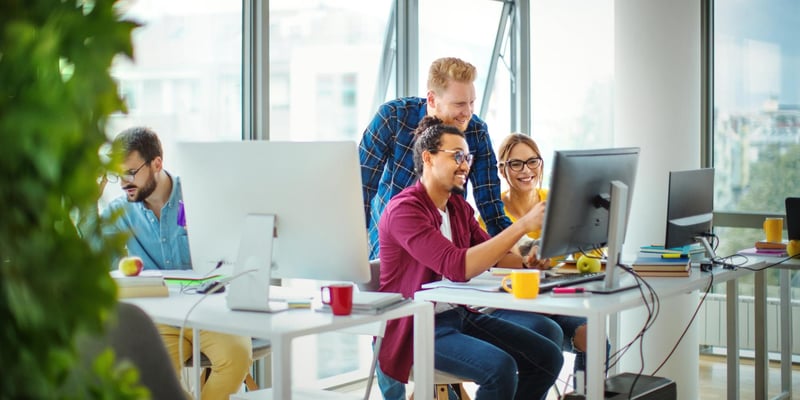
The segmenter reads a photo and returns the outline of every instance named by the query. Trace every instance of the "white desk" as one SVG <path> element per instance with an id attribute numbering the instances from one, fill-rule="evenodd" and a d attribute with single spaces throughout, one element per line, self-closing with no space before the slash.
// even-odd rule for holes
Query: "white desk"
<path id="1" fill-rule="evenodd" d="M 415 384 L 419 399 L 433 398 L 433 306 L 428 302 L 416 301 L 378 315 L 355 314 L 348 316 L 338 316 L 306 309 L 295 309 L 272 314 L 255 312 L 232 311 L 227 308 L 224 294 L 209 296 L 194 309 L 187 321 L 186 326 L 196 332 L 194 337 L 199 338 L 198 329 L 271 340 L 273 385 L 270 396 L 275 399 L 291 399 L 293 383 L 291 373 L 291 342 L 297 337 L 342 329 L 409 316 L 414 316 L 414 368 Z M 156 322 L 180 327 L 189 309 L 202 297 L 197 295 L 183 295 L 171 292 L 170 297 L 125 299 L 125 301 L 140 307 Z M 193 357 L 196 363 L 200 360 L 200 340 L 194 340 Z M 196 398 L 200 398 L 198 385 L 196 385 Z"/>
<path id="2" fill-rule="evenodd" d="M 780 304 L 781 354 L 781 393 L 772 399 L 792 399 L 792 327 L 790 280 L 790 270 L 800 270 L 800 259 L 795 258 L 769 268 L 780 268 Z M 754 333 L 755 339 L 755 379 L 756 399 L 761 400 L 768 398 L 768 353 L 766 329 L 767 324 L 766 315 L 766 298 L 767 300 L 765 270 L 761 270 L 755 273 L 754 301 L 755 313 L 755 329 Z M 755 257 L 748 254 L 748 258 L 763 261 L 767 267 L 780 261 L 783 257 Z"/>
<path id="3" fill-rule="evenodd" d="M 579 316 L 587 318 L 587 371 L 593 371 L 587 374 L 587 399 L 602 399 L 604 391 L 604 373 L 592 373 L 604 370 L 607 317 L 612 316 L 621 311 L 634 308 L 644 304 L 642 297 L 638 289 L 633 289 L 609 295 L 601 295 L 595 294 L 589 297 L 551 297 L 548 293 L 533 300 L 517 300 L 507 293 L 495 293 L 461 289 L 439 288 L 416 292 L 415 299 L 442 302 L 555 314 Z M 706 288 L 709 283 L 710 275 L 695 269 L 689 278 L 646 278 L 657 293 L 661 301 L 676 295 Z M 714 269 L 714 283 L 730 282 L 729 287 L 735 287 L 735 279 L 751 272 L 745 269 L 725 270 L 718 267 Z M 732 377 L 732 368 L 728 368 L 729 380 L 733 377 L 738 383 L 738 352 L 728 352 L 729 365 L 734 364 L 736 372 Z M 729 301 L 727 313 L 729 317 L 737 318 L 738 306 L 737 301 Z M 734 329 L 728 335 L 730 342 L 732 336 L 738 345 L 738 331 Z M 764 264 L 752 263 L 747 266 L 753 268 L 759 268 Z M 735 353 L 736 360 L 732 360 L 732 353 Z"/>

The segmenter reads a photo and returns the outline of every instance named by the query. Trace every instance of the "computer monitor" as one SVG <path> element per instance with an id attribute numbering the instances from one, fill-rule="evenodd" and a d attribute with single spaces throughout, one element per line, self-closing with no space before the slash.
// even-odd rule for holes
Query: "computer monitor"
<path id="1" fill-rule="evenodd" d="M 787 235 L 789 240 L 800 240 L 800 197 L 787 197 L 785 200 Z"/>
<path id="2" fill-rule="evenodd" d="M 203 272 L 210 271 L 220 263 L 233 265 L 234 274 L 250 271 L 258 271 L 233 280 L 228 291 L 228 304 L 230 308 L 269 311 L 268 292 L 270 278 L 284 278 L 363 282 L 370 279 L 366 226 L 361 195 L 361 177 L 356 144 L 352 142 L 302 142 L 242 141 L 241 142 L 179 143 L 175 173 L 181 178 L 191 257 L 194 271 Z M 246 303 L 258 302 L 249 308 Z"/>
<path id="3" fill-rule="evenodd" d="M 610 293 L 633 287 L 635 282 L 621 283 L 615 271 L 620 256 L 628 219 L 639 155 L 639 148 L 611 148 L 602 149 L 558 151 L 554 152 L 550 191 L 548 198 L 539 251 L 539 258 L 547 258 L 608 247 L 605 278 L 599 285 L 590 285 L 589 290 L 602 293 Z"/>
<path id="4" fill-rule="evenodd" d="M 705 237 L 712 233 L 713 213 L 714 181 L 714 168 L 705 168 L 681 171 L 670 171 L 669 176 L 669 185 L 666 220 L 665 248 L 677 248 L 693 244 L 698 242 L 703 244 L 709 258 L 716 258 L 713 251 Z"/>

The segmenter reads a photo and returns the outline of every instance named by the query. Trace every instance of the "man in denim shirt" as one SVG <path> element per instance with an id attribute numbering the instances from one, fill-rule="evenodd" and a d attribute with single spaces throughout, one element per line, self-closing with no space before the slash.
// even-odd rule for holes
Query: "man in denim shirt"
<path id="1" fill-rule="evenodd" d="M 457 58 L 441 58 L 434 61 L 429 69 L 427 98 L 409 97 L 397 99 L 383 104 L 365 131 L 359 146 L 362 180 L 363 199 L 370 245 L 370 259 L 378 259 L 378 224 L 381 214 L 391 198 L 415 182 L 418 177 L 414 172 L 413 150 L 414 130 L 425 115 L 436 116 L 446 124 L 455 126 L 463 132 L 474 158 L 473 166 L 469 175 L 477 208 L 486 224 L 490 235 L 496 235 L 512 223 L 505 215 L 500 195 L 500 183 L 496 159 L 485 122 L 473 114 L 476 95 L 474 84 L 477 72 L 473 65 Z"/>
<path id="2" fill-rule="evenodd" d="M 112 182 L 118 180 L 125 194 L 111 202 L 101 215 L 105 219 L 117 216 L 113 223 L 106 226 L 105 233 L 111 235 L 122 232 L 130 235 L 127 242 L 128 255 L 141 257 L 144 262 L 144 269 L 191 269 L 191 263 L 185 221 L 182 217 L 182 194 L 179 178 L 170 174 L 163 168 L 163 154 L 160 141 L 155 133 L 149 128 L 135 127 L 124 131 L 115 138 L 115 142 L 121 145 L 124 151 L 123 174 L 109 177 Z M 238 391 L 252 363 L 252 346 L 250 338 L 205 331 L 200 331 L 201 350 L 212 363 L 212 372 L 202 391 L 202 399 L 223 399 Z M 159 331 L 172 360 L 173 365 L 179 377 L 183 363 L 192 355 L 192 331 L 185 332 L 182 342 L 184 360 L 179 360 L 179 327 L 158 324 Z"/>

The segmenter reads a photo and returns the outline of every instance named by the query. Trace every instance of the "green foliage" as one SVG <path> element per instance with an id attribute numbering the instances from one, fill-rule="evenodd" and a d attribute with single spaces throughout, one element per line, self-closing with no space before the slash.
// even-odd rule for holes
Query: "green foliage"
<path id="1" fill-rule="evenodd" d="M 737 208 L 741 210 L 752 210 L 784 213 L 785 209 L 785 198 L 791 196 L 800 196 L 800 191 L 797 187 L 797 182 L 800 182 L 800 144 L 779 144 L 775 143 L 759 151 L 760 159 L 751 166 L 749 185 L 739 201 Z"/>
<path id="2" fill-rule="evenodd" d="M 96 215 L 96 201 L 100 193 L 96 180 L 105 168 L 98 154 L 101 145 L 107 142 L 104 130 L 108 114 L 125 110 L 109 71 L 113 56 L 122 54 L 132 57 L 131 33 L 136 24 L 119 20 L 112 0 L 5 0 L 0 3 L 0 195 L 0 339 L 3 349 L 0 353 L 0 398 L 76 398 L 84 396 L 64 391 L 67 377 L 78 360 L 74 343 L 77 333 L 99 333 L 115 301 L 115 287 L 107 272 L 113 255 L 121 251 L 122 242 L 103 241 L 99 224 L 88 220 L 79 233 L 70 217 L 88 211 Z M 146 398 L 136 388 L 136 376 L 110 366 L 114 356 L 104 355 L 98 361 L 106 370 L 96 378 L 95 398 Z"/>

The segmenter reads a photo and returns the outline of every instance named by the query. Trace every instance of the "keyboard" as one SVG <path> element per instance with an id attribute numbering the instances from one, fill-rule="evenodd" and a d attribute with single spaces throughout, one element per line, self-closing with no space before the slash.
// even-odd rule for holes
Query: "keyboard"
<path id="1" fill-rule="evenodd" d="M 603 280 L 605 277 L 605 272 L 598 272 L 596 273 L 568 274 L 550 275 L 541 278 L 540 287 L 540 293 L 544 293 L 550 291 L 556 287 L 565 287 L 572 286 L 589 282 Z"/>

